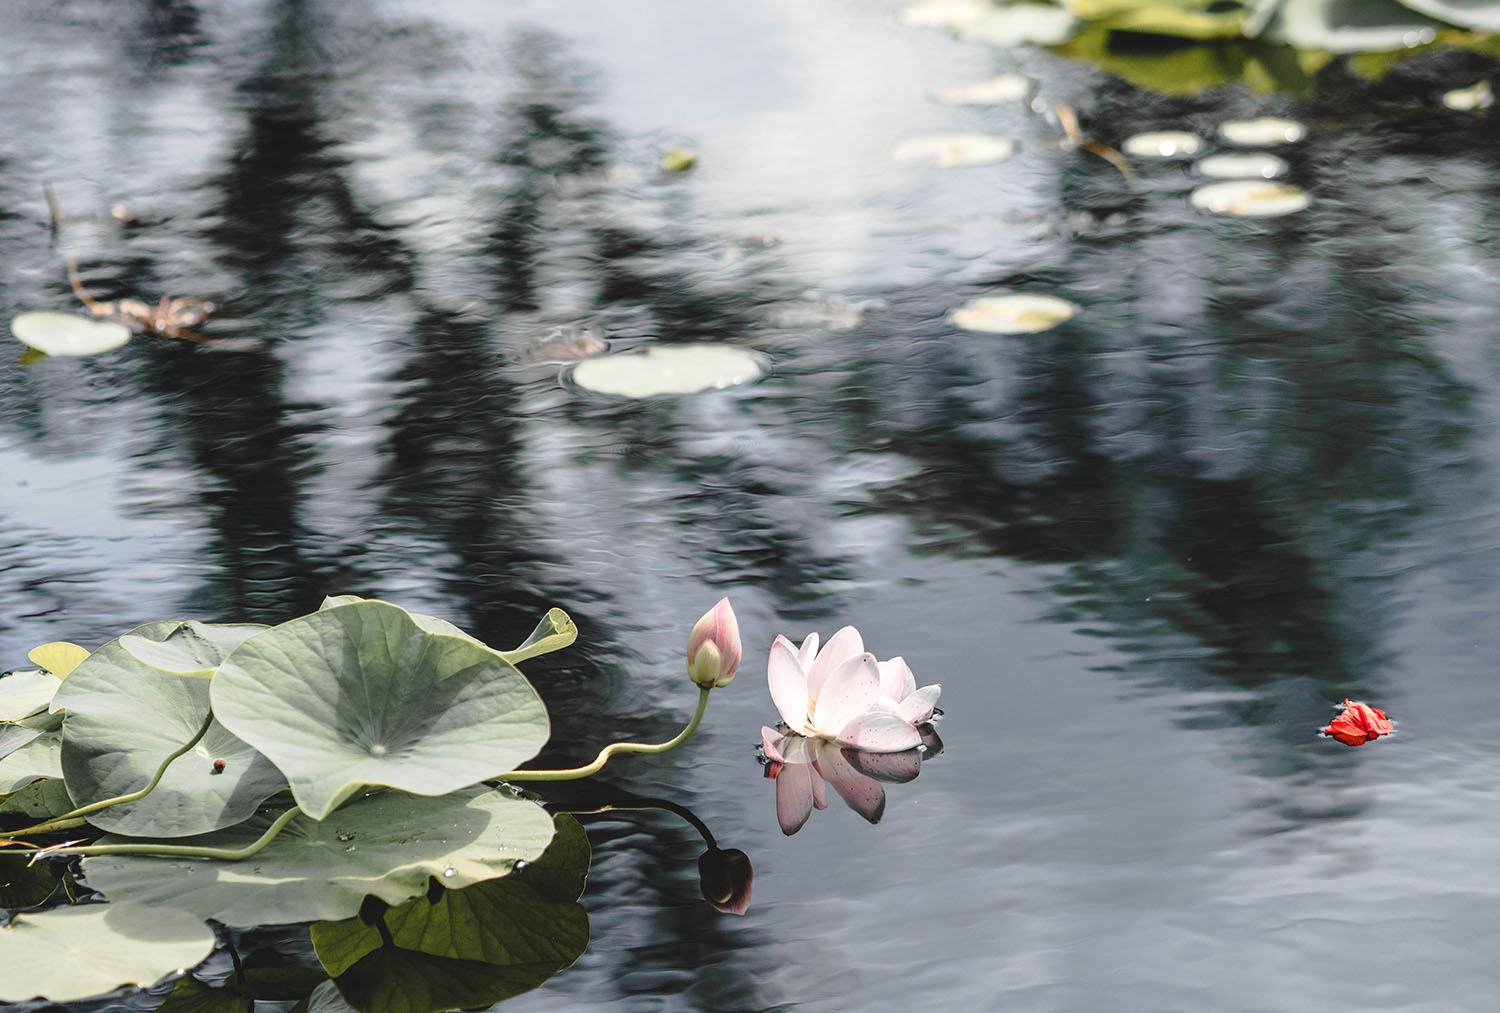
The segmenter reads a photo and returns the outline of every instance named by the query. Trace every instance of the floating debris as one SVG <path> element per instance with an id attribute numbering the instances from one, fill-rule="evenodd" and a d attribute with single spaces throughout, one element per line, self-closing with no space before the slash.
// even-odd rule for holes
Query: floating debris
<path id="1" fill-rule="evenodd" d="M 1013 139 L 982 133 L 956 133 L 925 136 L 904 141 L 895 148 L 893 157 L 903 160 L 931 160 L 943 167 L 964 167 L 998 163 L 1009 158 L 1015 153 L 1016 143 Z"/>
<path id="2" fill-rule="evenodd" d="M 593 392 L 633 398 L 643 398 L 673 394 L 686 394 L 725 388 L 748 382 L 763 374 L 764 366 L 760 358 L 745 348 L 729 344 L 701 343 L 652 347 L 642 352 L 613 353 L 586 359 L 573 368 L 572 379 L 578 386 Z"/>
<path id="3" fill-rule="evenodd" d="M 949 319 L 957 327 L 971 331 L 1001 334 L 1018 334 L 1035 333 L 1051 329 L 1076 315 L 1077 309 L 1073 304 L 1053 296 L 1025 293 L 1011 293 L 976 298 L 951 314 Z"/>
<path id="4" fill-rule="evenodd" d="M 537 342 L 522 351 L 521 358 L 526 361 L 541 363 L 560 363 L 573 362 L 606 352 L 608 345 L 599 328 L 590 323 L 560 326 L 551 330 Z"/>
<path id="5" fill-rule="evenodd" d="M 1304 125 L 1296 121 L 1270 117 L 1262 117 L 1257 119 L 1223 122 L 1219 128 L 1220 136 L 1230 143 L 1243 146 L 1261 146 L 1296 143 L 1306 136 L 1307 130 Z"/>
<path id="6" fill-rule="evenodd" d="M 1170 159 L 1190 158 L 1200 150 L 1203 141 L 1197 136 L 1189 132 L 1165 131 L 1142 133 L 1129 137 L 1123 142 L 1122 149 L 1126 154 L 1139 158 Z"/>
<path id="7" fill-rule="evenodd" d="M 660 167 L 663 171 L 675 173 L 686 172 L 696 165 L 697 153 L 686 148 L 673 147 L 663 150 L 659 162 Z"/>
<path id="8" fill-rule="evenodd" d="M 1450 109 L 1460 111 L 1475 111 L 1487 108 L 1493 104 L 1494 98 L 1492 87 L 1488 80 L 1481 80 L 1470 87 L 1448 91 L 1441 96 L 1442 105 Z"/>
<path id="9" fill-rule="evenodd" d="M 1212 183 L 1195 189 L 1190 196 L 1190 201 L 1194 207 L 1217 214 L 1246 217 L 1273 217 L 1294 213 L 1305 209 L 1310 203 L 1309 197 L 1301 188 L 1285 184 L 1260 180 L 1244 179 Z"/>
<path id="10" fill-rule="evenodd" d="M 1273 154 L 1258 152 L 1224 153 L 1208 156 L 1195 163 L 1194 168 L 1200 175 L 1217 179 L 1271 179 L 1283 175 L 1289 167 L 1285 160 Z"/>
<path id="11" fill-rule="evenodd" d="M 88 356 L 119 348 L 129 341 L 132 332 L 124 325 L 115 321 L 93 320 L 72 314 L 46 311 L 21 313 L 11 321 L 11 331 L 16 338 L 30 348 L 50 356 Z"/>
<path id="12" fill-rule="evenodd" d="M 999 105 L 1023 100 L 1031 93 L 1032 81 L 1021 74 L 1003 73 L 972 84 L 935 89 L 928 94 L 936 102 L 953 105 Z"/>

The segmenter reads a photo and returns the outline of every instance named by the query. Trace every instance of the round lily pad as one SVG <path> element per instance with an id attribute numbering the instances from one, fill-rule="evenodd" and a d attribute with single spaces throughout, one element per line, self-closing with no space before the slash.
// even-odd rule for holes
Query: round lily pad
<path id="1" fill-rule="evenodd" d="M 357 914 L 366 895 L 375 895 L 393 906 L 425 893 L 432 877 L 452 890 L 508 875 L 519 861 L 533 861 L 546 849 L 554 834 L 553 820 L 540 806 L 503 789 L 470 788 L 434 799 L 386 790 L 348 803 L 322 822 L 298 815 L 259 854 L 240 862 L 128 855 L 102 855 L 85 858 L 82 866 L 89 885 L 112 899 L 179 908 L 238 927 L 350 918 Z M 224 848 L 240 848 L 262 834 L 276 814 L 266 813 L 230 829 L 174 843 Z M 123 843 L 107 836 L 98 843 Z"/>
<path id="2" fill-rule="evenodd" d="M 36 913 L 22 912 L 0 931 L 0 1001 L 19 1002 L 40 997 L 56 1002 L 74 1002 L 128 985 L 148 986 L 165 976 L 196 965 L 213 953 L 215 936 L 200 916 L 169 908 L 123 903 L 110 903 L 56 908 Z"/>
<path id="3" fill-rule="evenodd" d="M 54 675 L 39 671 L 17 671 L 0 679 L 0 722 L 15 722 L 46 709 L 62 684 Z"/>
<path id="4" fill-rule="evenodd" d="M 1283 159 L 1267 152 L 1252 151 L 1240 153 L 1224 153 L 1208 156 L 1195 163 L 1194 168 L 1200 175 L 1217 179 L 1272 179 L 1282 175 L 1288 170 L 1288 163 Z"/>
<path id="5" fill-rule="evenodd" d="M 73 314 L 45 311 L 22 313 L 11 320 L 11 329 L 14 336 L 24 344 L 50 356 L 84 356 L 97 354 L 117 348 L 128 342 L 132 332 L 125 326 L 116 322 L 91 319 Z"/>
<path id="6" fill-rule="evenodd" d="M 765 372 L 762 360 L 749 350 L 736 345 L 705 343 L 657 346 L 642 352 L 620 352 L 594 357 L 579 363 L 572 372 L 573 382 L 585 389 L 598 393 L 637 398 L 721 389 L 751 381 Z"/>
<path id="7" fill-rule="evenodd" d="M 1274 217 L 1301 211 L 1309 205 L 1309 196 L 1300 188 L 1271 181 L 1255 180 L 1231 180 L 1204 185 L 1191 192 L 1190 199 L 1193 206 L 1216 214 L 1245 217 Z"/>
<path id="8" fill-rule="evenodd" d="M 1030 93 L 1032 85 L 1030 79 L 1020 74 L 1003 73 L 972 84 L 939 88 L 930 92 L 930 97 L 941 103 L 953 105 L 997 105 L 1015 102 L 1025 99 Z"/>
<path id="9" fill-rule="evenodd" d="M 183 661 L 182 651 L 172 646 L 183 637 L 198 650 L 207 650 L 208 638 L 186 631 L 184 623 L 163 621 L 147 624 L 98 648 L 63 681 L 53 701 L 53 710 L 65 710 L 62 767 L 70 795 L 81 806 L 135 792 L 147 785 L 165 759 L 197 734 L 210 712 L 210 681 L 153 667 L 130 649 L 149 655 L 153 644 L 165 658 Z M 279 770 L 215 720 L 194 747 L 171 763 L 157 787 L 139 801 L 103 808 L 87 816 L 91 823 L 110 832 L 153 837 L 174 837 L 198 834 L 235 824 L 251 815 L 263 800 L 286 786 Z M 227 638 L 256 628 L 235 626 L 220 631 Z M 186 662 L 196 670 L 202 660 Z"/>
<path id="10" fill-rule="evenodd" d="M 1220 136 L 1229 143 L 1244 146 L 1263 146 L 1295 143 L 1303 139 L 1307 133 L 1305 125 L 1292 120 L 1269 117 L 1254 118 L 1256 119 L 1223 122 L 1219 128 Z"/>
<path id="11" fill-rule="evenodd" d="M 1124 153 L 1139 158 L 1162 159 L 1179 159 L 1192 157 L 1202 146 L 1201 138 L 1191 133 L 1178 131 L 1162 131 L 1137 134 L 1126 139 L 1121 146 Z"/>
<path id="12" fill-rule="evenodd" d="M 362 600 L 330 607 L 282 624 L 245 641 L 221 663 L 210 686 L 213 711 L 224 726 L 271 759 L 287 778 L 298 805 L 313 819 L 321 819 L 366 785 L 384 785 L 423 795 L 441 795 L 511 770 L 536 754 L 550 735 L 545 705 L 519 671 L 498 654 L 465 636 L 428 631 L 401 607 L 377 600 Z"/>
<path id="13" fill-rule="evenodd" d="M 62 778 L 61 756 L 62 741 L 60 732 L 50 731 L 26 739 L 22 734 L 22 744 L 10 750 L 0 761 L 0 795 L 6 795 L 44 778 Z"/>
<path id="14" fill-rule="evenodd" d="M 1011 138 L 981 133 L 952 133 L 924 136 L 903 141 L 894 149 L 894 157 L 901 160 L 917 160 L 932 161 L 942 167 L 967 167 L 998 163 L 1011 157 L 1016 152 L 1016 142 Z"/>
<path id="15" fill-rule="evenodd" d="M 1000 295 L 983 297 L 972 300 L 951 314 L 950 319 L 953 324 L 965 330 L 1001 334 L 1020 334 L 1041 332 L 1052 328 L 1074 316 L 1078 310 L 1071 303 L 1053 296 L 1025 293 L 1011 293 Z"/>

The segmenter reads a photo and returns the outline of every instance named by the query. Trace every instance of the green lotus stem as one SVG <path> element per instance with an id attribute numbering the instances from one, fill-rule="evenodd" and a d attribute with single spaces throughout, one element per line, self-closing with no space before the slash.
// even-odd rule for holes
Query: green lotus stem
<path id="1" fill-rule="evenodd" d="M 576 816 L 602 814 L 611 812 L 666 811 L 678 816 L 694 828 L 709 848 L 717 847 L 715 839 L 706 824 L 691 811 L 684 806 L 666 799 L 638 799 L 635 805 L 606 804 L 588 809 L 562 809 L 548 808 L 548 812 L 569 814 Z"/>
<path id="2" fill-rule="evenodd" d="M 499 775 L 497 781 L 560 781 L 581 779 L 599 772 L 611 756 L 620 753 L 653 754 L 664 753 L 676 748 L 692 736 L 700 724 L 705 712 L 711 687 L 700 687 L 700 696 L 695 713 L 685 728 L 676 736 L 667 742 L 656 744 L 622 742 L 612 743 L 603 748 L 593 762 L 581 767 L 557 770 L 542 770 L 528 769 L 512 771 Z"/>
<path id="3" fill-rule="evenodd" d="M 213 713 L 209 712 L 198 730 L 190 740 L 167 756 L 158 767 L 154 775 L 143 788 L 127 794 L 97 801 L 73 810 L 40 824 L 10 832 L 0 833 L 0 837 L 9 837 L 36 834 L 75 827 L 86 821 L 79 818 L 102 809 L 139 800 L 147 795 L 156 788 L 170 765 L 199 742 L 207 732 L 214 718 Z"/>
<path id="4" fill-rule="evenodd" d="M 159 857 L 182 857 L 239 861 L 253 856 L 265 848 L 291 820 L 303 811 L 295 805 L 277 817 L 262 835 L 254 841 L 240 848 L 223 848 L 155 843 L 113 844 L 100 844 L 75 847 L 58 847 L 39 850 L 33 857 L 64 855 L 98 856 L 103 855 L 141 855 Z"/>

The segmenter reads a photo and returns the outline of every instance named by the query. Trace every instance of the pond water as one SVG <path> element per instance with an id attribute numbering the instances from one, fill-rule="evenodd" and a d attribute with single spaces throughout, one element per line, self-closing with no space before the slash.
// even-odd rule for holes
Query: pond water
<path id="1" fill-rule="evenodd" d="M 738 610 L 748 658 L 687 749 L 610 766 L 612 788 L 685 804 L 756 868 L 747 916 L 720 916 L 697 895 L 697 834 L 665 813 L 591 816 L 590 949 L 578 964 L 506 1008 L 656 1010 L 1492 1009 L 1500 992 L 1500 623 L 1500 199 L 1495 118 L 1442 108 L 1437 96 L 1494 71 L 1476 56 L 1426 60 L 1373 85 L 1332 67 L 1304 99 L 1231 88 L 1168 99 L 1039 50 L 999 50 L 900 25 L 894 3 L 509 2 L 8 2 L 0 19 L 0 315 L 72 307 L 65 256 L 97 299 L 202 296 L 224 307 L 203 332 L 222 348 L 144 337 L 101 357 L 0 364 L 0 668 L 52 638 L 93 645 L 141 621 L 174 616 L 280 622 L 339 592 L 379 596 L 450 619 L 491 643 L 518 642 L 551 604 L 579 621 L 578 645 L 525 666 L 554 715 L 548 761 L 583 762 L 612 737 L 668 738 L 692 710 L 681 654 L 692 621 L 726 592 Z M 763 674 L 771 639 L 848 625 L 943 689 L 942 750 L 912 783 L 892 785 L 878 826 L 836 802 L 786 837 L 755 749 L 775 715 Z M 1213 133 L 1225 118 L 1291 115 L 1310 133 L 1280 151 L 1312 205 L 1286 218 L 1232 219 L 1194 209 L 1188 162 L 1138 163 L 1134 185 L 1025 105 L 943 107 L 925 94 L 1002 72 L 1030 75 L 1045 105 L 1070 104 L 1090 136 L 1115 147 L 1142 130 Z M 599 335 L 613 347 L 722 340 L 752 347 L 771 364 L 766 378 L 729 390 L 635 401 L 589 394 L 560 379 L 560 363 Z M 1080 312 L 1050 332 L 1012 336 L 961 331 L 946 316 L 968 300 L 1005 289 L 1064 297 Z M 1021 150 L 1003 164 L 952 170 L 890 157 L 903 139 L 958 130 L 1014 136 Z M 1346 695 L 1388 710 L 1398 734 L 1353 750 L 1315 735 Z M 70 220 L 54 243 L 41 184 L 49 180 Z M 697 152 L 690 172 L 658 171 L 666 147 Z"/>

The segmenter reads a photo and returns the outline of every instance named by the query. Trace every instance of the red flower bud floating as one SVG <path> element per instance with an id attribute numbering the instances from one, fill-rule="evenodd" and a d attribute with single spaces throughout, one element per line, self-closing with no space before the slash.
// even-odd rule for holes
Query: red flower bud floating
<path id="1" fill-rule="evenodd" d="M 1352 702 L 1345 698 L 1343 712 L 1320 732 L 1350 746 L 1358 746 L 1393 732 L 1393 725 L 1384 712 L 1361 702 Z"/>

